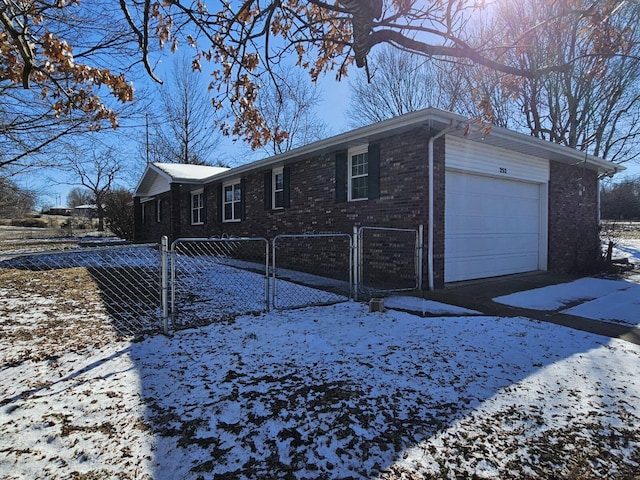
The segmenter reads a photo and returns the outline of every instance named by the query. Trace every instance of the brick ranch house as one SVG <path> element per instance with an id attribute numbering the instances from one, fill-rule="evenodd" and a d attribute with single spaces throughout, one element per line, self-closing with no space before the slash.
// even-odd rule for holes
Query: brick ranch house
<path id="1" fill-rule="evenodd" d="M 423 286 L 441 289 L 445 283 L 540 270 L 571 272 L 593 269 L 600 252 L 599 231 L 599 178 L 604 175 L 613 175 L 624 167 L 575 150 L 494 126 L 489 134 L 468 131 L 469 119 L 437 109 L 425 109 L 351 131 L 272 157 L 231 169 L 201 166 L 156 163 L 148 165 L 134 193 L 135 241 L 158 241 L 162 234 L 173 240 L 186 237 L 245 236 L 270 238 L 283 233 L 352 233 L 354 226 L 413 228 L 424 224 Z"/>

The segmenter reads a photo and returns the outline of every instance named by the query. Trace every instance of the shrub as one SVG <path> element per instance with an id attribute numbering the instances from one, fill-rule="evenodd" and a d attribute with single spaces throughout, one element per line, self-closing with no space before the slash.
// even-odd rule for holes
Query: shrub
<path id="1" fill-rule="evenodd" d="M 11 221 L 11 226 L 25 227 L 46 228 L 48 227 L 48 223 L 46 220 L 34 218 L 27 218 L 23 219 L 15 219 Z"/>
<path id="2" fill-rule="evenodd" d="M 105 222 L 107 227 L 112 233 L 121 238 L 127 240 L 133 240 L 134 234 L 133 201 L 132 195 L 127 189 L 118 189 L 111 192 L 108 196 L 105 203 Z"/>

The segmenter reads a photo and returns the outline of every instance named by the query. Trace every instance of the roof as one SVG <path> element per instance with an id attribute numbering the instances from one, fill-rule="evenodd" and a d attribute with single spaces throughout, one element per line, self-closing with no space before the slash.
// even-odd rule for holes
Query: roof
<path id="1" fill-rule="evenodd" d="M 143 197 L 151 196 L 168 191 L 172 183 L 203 184 L 205 179 L 208 179 L 225 172 L 230 168 L 201 165 L 153 162 L 147 165 L 146 169 L 135 190 L 134 196 Z"/>
<path id="2" fill-rule="evenodd" d="M 427 108 L 344 133 L 300 147 L 278 155 L 237 167 L 216 176 L 216 180 L 237 176 L 249 171 L 290 163 L 314 155 L 327 154 L 336 150 L 345 149 L 375 141 L 388 136 L 412 130 L 420 126 L 429 127 L 437 131 L 448 129 L 447 135 L 463 137 L 467 139 L 537 157 L 569 164 L 580 164 L 598 171 L 599 173 L 612 175 L 627 169 L 622 166 L 565 146 L 553 143 L 504 128 L 493 126 L 489 134 L 479 133 L 465 134 L 471 120 L 463 116 L 433 108 Z M 213 177 L 205 180 L 212 181 Z"/>
<path id="3" fill-rule="evenodd" d="M 197 175 L 206 174 L 206 170 L 195 170 L 198 166 L 170 164 L 151 164 L 159 171 L 164 172 L 164 168 L 181 167 L 174 175 L 189 175 L 192 181 L 197 179 L 199 183 L 207 183 L 214 180 L 222 180 L 239 176 L 248 172 L 280 166 L 313 156 L 325 154 L 373 142 L 383 138 L 416 129 L 422 126 L 440 132 L 446 130 L 447 135 L 463 137 L 469 140 L 569 165 L 580 165 L 597 171 L 598 173 L 612 175 L 625 169 L 625 167 L 574 149 L 500 127 L 493 126 L 488 134 L 484 132 L 467 132 L 471 119 L 453 113 L 433 108 L 427 108 L 347 132 L 291 150 L 287 152 L 230 169 L 222 169 L 212 170 L 205 178 Z M 199 167 L 213 169 L 217 167 Z"/>
<path id="4" fill-rule="evenodd" d="M 170 176 L 174 182 L 184 182 L 195 181 L 210 177 L 229 170 L 229 168 L 221 167 L 217 167 L 202 165 L 167 163 L 161 163 L 157 162 L 150 165 Z"/>

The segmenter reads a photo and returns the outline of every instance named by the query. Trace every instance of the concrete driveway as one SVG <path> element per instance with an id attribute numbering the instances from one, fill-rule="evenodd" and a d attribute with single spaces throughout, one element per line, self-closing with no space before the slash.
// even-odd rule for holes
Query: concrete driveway
<path id="1" fill-rule="evenodd" d="M 581 277 L 548 272 L 535 272 L 524 274 L 452 284 L 441 290 L 423 292 L 423 298 L 477 311 L 487 315 L 512 317 L 520 316 L 553 323 L 588 332 L 613 338 L 617 338 L 640 345 L 640 328 L 596 320 L 557 311 L 549 311 L 515 307 L 495 302 L 494 298 L 525 291 L 558 284 L 571 282 Z"/>

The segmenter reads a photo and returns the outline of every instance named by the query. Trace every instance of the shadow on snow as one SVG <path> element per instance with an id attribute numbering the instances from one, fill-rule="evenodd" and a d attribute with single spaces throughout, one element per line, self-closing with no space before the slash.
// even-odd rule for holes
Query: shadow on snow
<path id="1" fill-rule="evenodd" d="M 126 350 L 139 374 L 148 424 L 155 438 L 154 478 L 371 478 L 385 473 L 413 447 L 443 431 L 504 390 L 556 362 L 603 347 L 609 340 L 528 319 L 487 317 L 423 318 L 400 312 L 368 313 L 362 304 L 344 303 L 332 306 L 237 317 L 203 327 L 177 332 L 174 337 L 154 336 L 132 344 Z M 134 285 L 149 281 L 147 267 L 128 265 L 139 277 L 123 296 L 122 279 L 114 272 L 105 275 L 104 266 L 76 261 L 73 266 L 85 266 L 97 285 L 111 317 L 120 319 L 132 298 L 151 309 L 158 304 L 149 292 Z M 7 401 L 13 402 L 30 392 L 24 392 Z M 90 366 L 68 376 L 74 378 Z"/>

